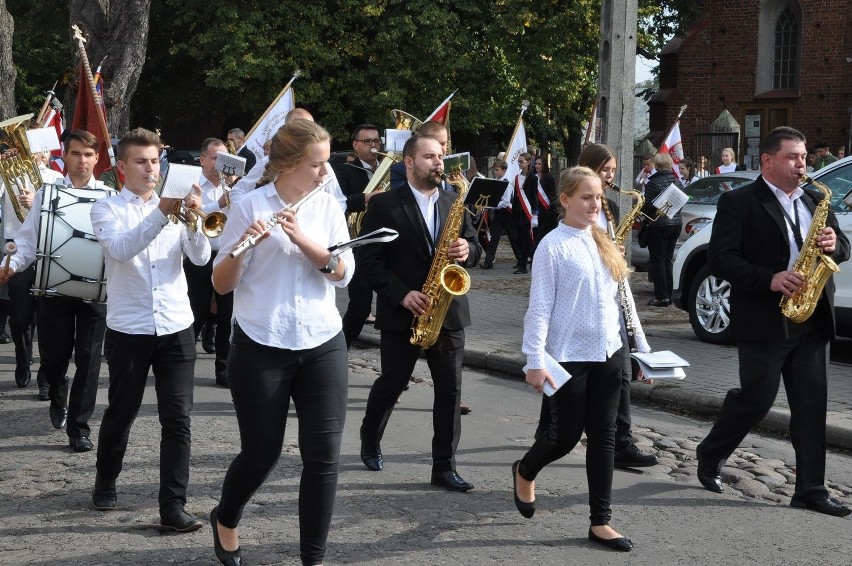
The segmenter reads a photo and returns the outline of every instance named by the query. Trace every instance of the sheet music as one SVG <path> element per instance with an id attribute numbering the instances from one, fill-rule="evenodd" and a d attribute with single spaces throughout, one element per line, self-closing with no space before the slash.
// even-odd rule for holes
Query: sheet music
<path id="1" fill-rule="evenodd" d="M 395 129 L 385 129 L 385 151 L 393 151 L 401 154 L 404 145 L 408 139 L 412 136 L 413 132 L 411 130 Z"/>
<path id="2" fill-rule="evenodd" d="M 62 149 L 55 128 L 50 127 L 27 130 L 26 135 L 29 146 L 32 153 L 52 151 Z"/>
<path id="3" fill-rule="evenodd" d="M 672 182 L 653 202 L 653 206 L 659 210 L 664 210 L 667 217 L 672 218 L 686 203 L 690 197 L 685 193 Z"/>
<path id="4" fill-rule="evenodd" d="M 671 351 L 665 350 L 666 351 L 651 352 L 645 353 L 635 352 L 631 353 L 631 357 L 642 363 L 654 368 L 688 367 L 690 363 Z"/>
<path id="5" fill-rule="evenodd" d="M 169 165 L 160 195 L 161 198 L 185 198 L 192 190 L 192 185 L 198 183 L 202 173 L 201 167 L 174 163 Z"/>
<path id="6" fill-rule="evenodd" d="M 546 396 L 551 396 L 573 376 L 564 369 L 557 360 L 556 360 L 545 351 L 543 357 L 544 367 L 551 376 L 556 384 L 555 388 L 545 381 L 543 391 Z M 528 370 L 528 364 L 521 369 L 525 374 Z"/>
<path id="7" fill-rule="evenodd" d="M 219 151 L 217 154 L 215 169 L 221 172 L 226 176 L 243 176 L 245 172 L 246 159 L 240 156 L 231 154 L 226 152 Z"/>
<path id="8" fill-rule="evenodd" d="M 682 367 L 653 368 L 637 360 L 642 371 L 644 381 L 645 380 L 659 380 L 663 379 L 676 380 L 683 380 L 686 375 Z"/>

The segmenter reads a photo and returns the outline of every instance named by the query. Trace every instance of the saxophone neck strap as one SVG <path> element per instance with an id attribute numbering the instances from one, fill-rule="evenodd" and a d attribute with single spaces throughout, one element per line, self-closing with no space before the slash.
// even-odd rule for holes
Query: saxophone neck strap
<path id="1" fill-rule="evenodd" d="M 791 202 L 794 212 L 794 217 L 793 219 L 782 205 L 781 209 L 783 214 L 792 231 L 795 242 L 799 251 L 801 251 L 803 244 L 803 239 L 801 234 L 801 230 L 799 218 L 799 208 L 798 203 L 800 199 L 796 199 Z"/>

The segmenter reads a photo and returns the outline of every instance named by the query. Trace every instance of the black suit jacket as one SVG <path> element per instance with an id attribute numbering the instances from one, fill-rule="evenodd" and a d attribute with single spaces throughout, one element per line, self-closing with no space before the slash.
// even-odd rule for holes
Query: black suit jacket
<path id="1" fill-rule="evenodd" d="M 433 259 L 430 253 L 425 224 L 410 186 L 373 196 L 363 221 L 361 230 L 365 233 L 384 227 L 396 230 L 399 234 L 397 239 L 388 243 L 367 245 L 355 249 L 357 268 L 377 293 L 376 328 L 381 330 L 404 331 L 410 329 L 413 319 L 412 313 L 401 305 L 402 300 L 412 290 L 421 290 L 429 272 Z M 449 330 L 457 330 L 470 325 L 469 303 L 466 296 L 458 296 L 452 301 L 442 327 Z M 477 265 L 482 251 L 469 215 L 465 214 L 460 236 L 468 241 L 470 250 L 466 265 Z M 453 202 L 458 196 L 439 188 L 438 208 L 441 226 L 438 232 L 442 231 Z"/>
<path id="2" fill-rule="evenodd" d="M 529 203 L 532 214 L 538 214 L 538 178 L 531 169 L 530 172 L 526 177 L 522 189 Z M 516 217 L 516 221 L 522 224 L 528 225 L 529 221 L 526 216 L 520 203 L 515 186 L 516 178 L 511 181 L 513 193 L 511 202 L 512 210 L 512 214 Z"/>
<path id="3" fill-rule="evenodd" d="M 363 211 L 365 210 L 365 200 L 363 191 L 367 186 L 370 181 L 367 170 L 363 168 L 360 161 L 352 163 L 346 163 L 336 164 L 332 166 L 339 183 L 342 192 L 346 197 L 347 203 L 346 210 L 346 214 Z"/>
<path id="4" fill-rule="evenodd" d="M 256 162 L 256 158 L 255 154 L 244 145 L 238 152 L 237 155 L 246 159 L 245 170 L 244 175 L 248 174 L 249 171 L 255 166 Z"/>
<path id="5" fill-rule="evenodd" d="M 761 175 L 755 183 L 721 194 L 711 234 L 708 261 L 711 273 L 731 283 L 730 299 L 731 311 L 730 331 L 733 338 L 739 341 L 779 342 L 788 339 L 792 322 L 782 315 L 779 306 L 783 294 L 769 290 L 774 273 L 786 270 L 791 256 L 787 233 L 786 223 L 780 203 Z M 832 277 L 826 285 L 812 317 L 818 321 L 819 331 L 827 340 L 834 336 L 834 283 Z M 839 227 L 834 214 L 830 212 L 827 221 L 827 226 L 832 227 L 837 235 L 837 243 L 832 257 L 838 264 L 850 257 L 850 243 Z M 801 200 L 812 213 L 823 195 L 807 189 Z"/>

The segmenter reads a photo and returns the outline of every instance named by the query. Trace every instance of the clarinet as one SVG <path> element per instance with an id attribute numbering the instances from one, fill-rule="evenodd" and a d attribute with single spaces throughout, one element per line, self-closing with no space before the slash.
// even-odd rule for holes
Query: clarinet
<path id="1" fill-rule="evenodd" d="M 618 283 L 619 300 L 627 336 L 628 345 L 630 352 L 637 352 L 638 348 L 636 343 L 635 330 L 635 323 L 631 306 L 628 288 L 627 289 L 626 278 L 622 278 Z M 603 212 L 607 219 L 607 231 L 611 239 L 615 242 L 616 238 L 614 227 L 616 223 L 605 197 L 601 201 Z"/>

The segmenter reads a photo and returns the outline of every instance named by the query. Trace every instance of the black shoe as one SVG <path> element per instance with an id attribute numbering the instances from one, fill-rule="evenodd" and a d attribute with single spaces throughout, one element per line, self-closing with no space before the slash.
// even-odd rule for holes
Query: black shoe
<path id="1" fill-rule="evenodd" d="M 653 299 L 648 302 L 648 305 L 658 307 L 666 307 L 670 305 L 671 305 L 671 300 L 667 299 L 663 299 L 657 300 L 658 299 Z"/>
<path id="2" fill-rule="evenodd" d="M 801 500 L 793 498 L 790 502 L 790 506 L 797 508 L 803 508 L 812 510 L 821 513 L 838 517 L 845 517 L 852 513 L 852 509 L 829 497 L 825 496 L 824 498 L 808 501 Z"/>
<path id="3" fill-rule="evenodd" d="M 216 371 L 215 376 L 215 381 L 216 385 L 226 388 L 229 388 L 229 382 L 228 384 L 227 373 L 225 369 L 220 371 Z"/>
<path id="4" fill-rule="evenodd" d="M 241 551 L 239 547 L 233 551 L 228 551 L 223 548 L 219 539 L 218 526 L 218 505 L 210 511 L 210 522 L 213 533 L 214 549 L 216 556 L 221 563 L 227 566 L 241 566 Z"/>
<path id="5" fill-rule="evenodd" d="M 598 536 L 589 528 L 588 535 L 589 540 L 602 544 L 612 550 L 625 551 L 629 551 L 633 549 L 633 545 L 631 541 L 625 537 L 621 537 L 610 539 L 605 539 Z"/>
<path id="6" fill-rule="evenodd" d="M 75 452 L 79 453 L 91 451 L 94 447 L 93 443 L 92 443 L 88 437 L 84 436 L 73 438 L 69 438 L 69 445 L 73 450 Z"/>
<path id="7" fill-rule="evenodd" d="M 202 348 L 206 353 L 210 354 L 215 352 L 215 342 L 216 324 L 206 323 L 202 331 Z"/>
<path id="8" fill-rule="evenodd" d="M 15 369 L 15 379 L 17 387 L 22 388 L 26 387 L 30 383 L 31 379 L 31 373 L 29 369 L 23 370 L 19 370 Z"/>
<path id="9" fill-rule="evenodd" d="M 67 408 L 65 407 L 58 408 L 53 406 L 52 402 L 49 411 L 50 418 L 52 424 L 54 428 L 58 430 L 62 429 L 65 425 L 67 420 Z"/>
<path id="10" fill-rule="evenodd" d="M 471 407 L 464 404 L 460 403 L 460 413 L 461 415 L 465 415 L 469 414 L 472 410 Z"/>
<path id="11" fill-rule="evenodd" d="M 381 453 L 375 453 L 371 454 L 361 451 L 361 460 L 369 470 L 374 471 L 381 471 L 383 468 L 383 457 Z"/>
<path id="12" fill-rule="evenodd" d="M 483 269 L 493 269 L 493 265 L 494 264 L 485 262 L 485 263 L 480 264 L 480 268 Z"/>
<path id="13" fill-rule="evenodd" d="M 512 466 L 512 477 L 514 497 L 514 502 L 520 514 L 526 518 L 532 518 L 535 512 L 535 501 L 529 502 L 525 502 L 519 499 L 517 493 L 516 478 L 518 474 L 518 468 L 521 460 L 517 460 Z"/>
<path id="14" fill-rule="evenodd" d="M 714 472 L 707 473 L 699 471 L 697 474 L 697 478 L 703 487 L 708 490 L 715 493 L 722 493 L 724 488 L 721 480 L 721 476 L 717 473 L 712 473 Z"/>
<path id="15" fill-rule="evenodd" d="M 454 471 L 432 473 L 431 480 L 431 484 L 438 487 L 442 487 L 451 491 L 465 492 L 474 488 L 474 485 L 464 480 Z"/>
<path id="16" fill-rule="evenodd" d="M 8 335 L 5 331 L 0 331 L 0 344 L 8 344 L 12 342 L 11 338 Z"/>
<path id="17" fill-rule="evenodd" d="M 159 530 L 164 531 L 182 533 L 186 533 L 193 532 L 203 527 L 203 522 L 188 514 L 181 506 L 176 509 L 165 514 L 161 513 L 161 523 Z"/>
<path id="18" fill-rule="evenodd" d="M 44 401 L 50 401 L 50 385 L 44 385 L 39 387 L 39 391 L 38 396 L 39 400 Z"/>
<path id="19" fill-rule="evenodd" d="M 527 267 L 522 267 L 515 269 L 513 272 L 513 274 L 527 274 L 528 272 L 526 268 Z"/>
<path id="20" fill-rule="evenodd" d="M 626 468 L 637 468 L 654 466 L 658 464 L 658 457 L 654 454 L 643 452 L 638 449 L 634 444 L 630 444 L 626 449 L 615 451 L 614 458 L 614 467 L 623 469 Z"/>
<path id="21" fill-rule="evenodd" d="M 95 484 L 92 493 L 92 498 L 93 506 L 99 510 L 115 510 L 117 506 L 117 497 L 116 493 L 115 480 L 106 480 L 96 473 Z"/>

